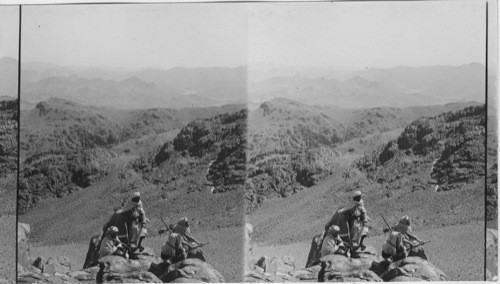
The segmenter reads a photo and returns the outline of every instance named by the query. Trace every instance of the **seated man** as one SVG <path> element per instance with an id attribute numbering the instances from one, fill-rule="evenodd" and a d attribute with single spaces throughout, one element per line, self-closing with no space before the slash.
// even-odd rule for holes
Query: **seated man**
<path id="1" fill-rule="evenodd" d="M 173 227 L 172 231 L 164 245 L 161 250 L 161 258 L 165 261 L 172 263 L 175 263 L 183 260 L 187 258 L 198 258 L 204 261 L 205 259 L 197 241 L 194 237 L 191 236 L 188 221 L 186 217 L 184 217 Z"/>
<path id="2" fill-rule="evenodd" d="M 382 257 L 388 260 L 396 261 L 407 257 L 410 251 L 414 245 L 422 243 L 416 236 L 412 234 L 411 222 L 408 216 L 403 216 L 399 221 L 392 229 L 388 239 L 382 246 Z"/>
<path id="3" fill-rule="evenodd" d="M 334 225 L 329 228 L 329 229 L 323 240 L 321 251 L 321 257 L 323 257 L 327 255 L 334 254 L 346 255 L 347 251 L 342 240 L 341 239 L 339 234 L 340 230 L 339 226 Z"/>
<path id="4" fill-rule="evenodd" d="M 101 258 L 110 255 L 126 256 L 126 254 L 124 250 L 120 241 L 119 241 L 117 236 L 118 232 L 118 228 L 114 226 L 112 226 L 108 228 L 108 229 L 105 236 L 102 241 L 100 247 L 99 254 L 99 258 Z"/>

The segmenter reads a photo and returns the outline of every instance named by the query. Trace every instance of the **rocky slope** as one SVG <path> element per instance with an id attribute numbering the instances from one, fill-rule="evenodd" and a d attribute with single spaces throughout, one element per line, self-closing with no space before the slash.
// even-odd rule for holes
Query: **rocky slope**
<path id="1" fill-rule="evenodd" d="M 182 186 L 188 186 L 190 191 L 206 189 L 205 178 L 209 181 L 213 192 L 222 192 L 234 189 L 241 189 L 246 176 L 246 134 L 247 110 L 242 110 L 238 112 L 223 114 L 214 117 L 203 119 L 197 119 L 184 126 L 174 139 L 165 143 L 158 151 L 153 153 L 146 159 L 140 159 L 134 166 L 142 172 L 146 178 L 158 184 L 163 184 L 165 188 L 174 188 Z M 195 180 L 177 178 L 181 172 L 184 176 L 197 177 Z"/>
<path id="2" fill-rule="evenodd" d="M 152 109 L 133 111 L 126 111 L 86 106 L 62 99 L 51 99 L 40 103 L 31 111 L 23 112 L 21 123 L 21 153 L 22 163 L 19 196 L 19 212 L 24 213 L 35 204 L 41 200 L 53 197 L 60 197 L 89 186 L 110 172 L 110 160 L 117 157 L 120 153 L 111 149 L 119 144 L 146 136 L 159 135 L 179 128 L 198 117 L 206 117 L 242 108 L 239 106 L 231 106 L 207 108 L 197 108 L 176 110 L 170 109 Z"/>
<path id="3" fill-rule="evenodd" d="M 417 190 L 426 186 L 418 183 L 409 177 L 421 175 L 430 175 L 427 184 L 436 185 L 436 191 L 446 191 L 460 186 L 465 183 L 473 183 L 485 176 L 484 166 L 485 160 L 485 106 L 472 106 L 456 112 L 448 112 L 435 117 L 424 117 L 417 120 L 406 127 L 397 140 L 389 142 L 384 148 L 365 158 L 359 162 L 359 168 L 367 173 L 369 178 L 381 184 L 391 184 L 406 188 L 410 187 Z M 430 173 L 425 171 L 430 166 Z"/>
<path id="4" fill-rule="evenodd" d="M 221 107 L 177 110 L 157 109 L 125 112 L 99 108 L 85 109 L 90 116 L 107 120 L 116 141 L 102 146 L 94 139 L 89 140 L 93 147 L 76 151 L 72 147 L 78 148 L 79 137 L 60 136 L 57 141 L 71 140 L 61 145 L 68 145 L 64 152 L 58 152 L 57 156 L 49 150 L 40 153 L 26 145 L 25 157 L 21 188 L 29 189 L 19 192 L 28 196 L 27 200 L 36 202 L 18 218 L 22 221 L 33 225 L 33 239 L 37 246 L 49 247 L 48 251 L 53 251 L 53 246 L 71 243 L 86 244 L 91 236 L 99 232 L 115 208 L 133 192 L 140 191 L 143 198 L 144 207 L 151 222 L 148 226 L 148 236 L 146 243 L 156 241 L 151 245 L 159 248 L 164 240 L 158 236 L 156 229 L 164 226 L 160 216 L 173 223 L 185 215 L 189 218 L 193 233 L 210 241 L 206 256 L 227 280 L 234 282 L 241 278 L 241 251 L 233 248 L 242 247 L 240 234 L 243 215 L 242 181 L 244 177 L 245 158 L 244 153 L 246 130 L 246 112 L 239 105 Z M 52 126 L 61 124 L 69 130 L 82 128 L 85 136 L 101 134 L 85 123 L 85 116 L 81 115 L 58 121 L 56 116 L 51 120 L 40 123 L 40 127 L 46 127 L 44 131 L 32 131 L 43 138 L 60 129 Z M 28 119 L 25 126 L 28 131 L 21 134 L 29 136 L 30 124 Z M 43 198 L 38 189 L 44 189 L 47 196 Z"/>
<path id="5" fill-rule="evenodd" d="M 442 106 L 398 108 L 377 108 L 353 110 L 324 106 L 308 106 L 295 101 L 284 99 L 275 99 L 263 104 L 249 115 L 248 170 L 247 197 L 250 207 L 254 207 L 265 199 L 277 197 L 285 197 L 316 184 L 331 175 L 338 160 L 342 160 L 344 155 L 359 156 L 371 151 L 381 143 L 386 142 L 399 134 L 394 130 L 401 129 L 420 116 L 435 115 L 448 110 L 457 110 L 468 104 L 451 104 Z"/>

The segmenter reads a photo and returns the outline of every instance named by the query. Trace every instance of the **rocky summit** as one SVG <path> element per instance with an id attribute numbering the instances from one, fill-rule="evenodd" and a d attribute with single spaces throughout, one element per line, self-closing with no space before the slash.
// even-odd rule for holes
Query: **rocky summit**
<path id="1" fill-rule="evenodd" d="M 324 256 L 308 267 L 305 268 L 295 267 L 295 258 L 287 256 L 254 256 L 249 243 L 247 249 L 248 266 L 244 278 L 244 282 L 366 282 L 395 282 L 418 281 L 444 281 L 448 280 L 444 272 L 425 259 L 417 256 L 410 256 L 404 259 L 394 262 L 385 261 L 376 251 L 374 247 L 367 247 L 363 250 L 355 253 L 349 257 L 335 254 Z M 247 225 L 246 230 L 247 242 L 251 242 L 252 229 L 252 225 Z M 314 245 L 310 249 L 312 250 L 316 249 Z"/>
<path id="2" fill-rule="evenodd" d="M 142 252 L 135 254 L 133 258 L 127 259 L 120 256 L 108 256 L 98 259 L 96 265 L 80 269 L 72 267 L 70 258 L 63 256 L 47 259 L 32 256 L 30 250 L 31 245 L 29 236 L 30 228 L 28 224 L 18 223 L 18 232 L 18 283 L 48 283 L 52 284 L 75 283 L 160 283 L 183 282 L 187 283 L 202 282 L 216 283 L 225 281 L 224 277 L 208 263 L 198 259 L 188 259 L 169 265 L 156 256 L 153 249 L 146 247 Z"/>

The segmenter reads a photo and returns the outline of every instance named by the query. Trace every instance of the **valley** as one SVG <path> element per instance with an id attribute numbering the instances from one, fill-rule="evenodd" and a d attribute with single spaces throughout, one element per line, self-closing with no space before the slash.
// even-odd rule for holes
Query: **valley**
<path id="1" fill-rule="evenodd" d="M 35 247 L 55 248 L 70 244 L 87 244 L 91 236 L 98 234 L 116 207 L 134 191 L 141 191 L 145 209 L 150 220 L 147 244 L 158 249 L 164 242 L 158 235 L 157 230 L 164 227 L 161 216 L 173 225 L 182 217 L 187 216 L 192 224 L 192 232 L 197 236 L 208 236 L 211 245 L 206 250 L 206 257 L 229 281 L 241 278 L 241 253 L 234 249 L 242 245 L 241 227 L 243 218 L 242 177 L 245 168 L 244 151 L 245 146 L 246 112 L 242 105 L 174 110 L 170 109 L 152 109 L 136 111 L 125 111 L 85 106 L 62 99 L 52 99 L 38 104 L 35 109 L 24 113 L 21 123 L 21 135 L 24 141 L 21 146 L 22 160 L 19 199 L 19 220 L 32 225 L 32 237 Z M 86 251 L 81 251 L 77 256 L 73 253 L 75 263 L 83 263 Z M 223 257 L 227 250 L 231 251 L 231 257 Z"/>
<path id="2" fill-rule="evenodd" d="M 356 189 L 362 191 L 366 209 L 372 220 L 370 234 L 373 238 L 369 243 L 379 251 L 384 238 L 382 230 L 386 226 L 380 215 L 384 215 L 392 226 L 403 215 L 408 215 L 412 219 L 414 232 L 419 236 L 432 236 L 433 245 L 428 246 L 431 262 L 438 263 L 451 279 L 481 280 L 484 272 L 473 265 L 468 265 L 454 256 L 454 248 L 443 249 L 448 243 L 447 239 L 455 237 L 459 230 L 477 230 L 484 233 L 484 212 L 485 114 L 484 105 L 473 103 L 405 109 L 387 108 L 377 108 L 360 110 L 330 110 L 330 116 L 337 115 L 340 119 L 327 119 L 328 108 L 304 106 L 297 107 L 297 102 L 277 100 L 266 103 L 265 109 L 273 109 L 262 116 L 262 106 L 249 116 L 249 179 L 246 200 L 247 208 L 246 221 L 253 225 L 252 241 L 258 256 L 272 254 L 263 252 L 268 249 L 276 255 L 292 255 L 298 259 L 296 264 L 305 263 L 313 236 L 320 233 L 335 211 L 345 205 L 339 199 L 348 200 Z M 457 239 L 457 247 L 467 246 L 468 255 L 480 261 L 483 254 L 484 240 L 481 234 L 476 234 L 474 242 L 472 237 Z M 297 166 L 307 167 L 310 183 L 305 183 Z M 277 153 L 273 155 L 259 155 L 262 148 L 268 153 Z M 266 137 L 265 142 L 252 137 Z M 259 172 L 251 168 L 265 168 Z M 251 124 L 259 118 L 259 123 Z M 371 116 L 376 119 L 366 119 Z"/>

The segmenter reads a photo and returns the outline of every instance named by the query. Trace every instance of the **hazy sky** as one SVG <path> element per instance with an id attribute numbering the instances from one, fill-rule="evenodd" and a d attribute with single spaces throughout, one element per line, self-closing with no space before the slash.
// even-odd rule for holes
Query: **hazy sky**
<path id="1" fill-rule="evenodd" d="M 427 65 L 458 65 L 473 62 L 484 63 L 485 39 L 485 6 L 483 1 L 417 1 L 413 2 L 290 3 L 214 4 L 99 5 L 29 6 L 23 6 L 22 56 L 23 62 L 40 61 L 66 65 L 141 68 L 146 67 L 169 68 L 175 66 L 197 67 L 204 66 L 234 66 L 245 65 L 256 66 L 260 63 L 291 66 L 325 66 L 337 68 L 392 67 L 400 65 L 422 66 Z M 0 17 L 3 28 L 5 17 Z"/>
<path id="2" fill-rule="evenodd" d="M 416 1 L 414 2 L 366 2 L 336 3 L 252 4 L 248 25 L 249 37 L 249 47 L 248 60 L 250 65 L 260 63 L 271 63 L 279 65 L 320 65 L 352 68 L 377 67 L 392 67 L 400 65 L 422 66 L 427 65 L 457 65 L 473 62 L 485 63 L 485 3 L 481 1 L 446 1 L 440 2 Z"/>
<path id="3" fill-rule="evenodd" d="M 0 57 L 9 57 L 18 58 L 19 40 L 19 7 L 13 6 L 0 6 Z"/>
<path id="4" fill-rule="evenodd" d="M 244 4 L 156 4 L 154 5 L 77 5 L 55 6 L 30 6 L 23 8 L 22 52 L 23 62 L 41 61 L 65 65 L 143 68 L 148 67 L 170 68 L 176 66 L 196 67 L 203 66 L 237 66 L 245 64 L 246 54 L 246 12 Z"/>

